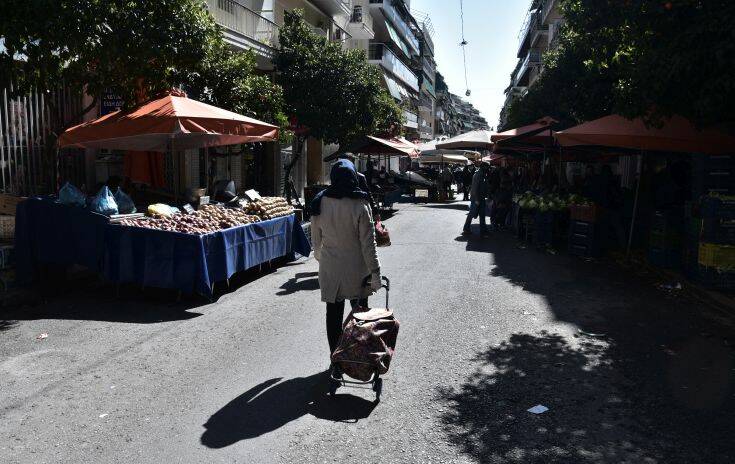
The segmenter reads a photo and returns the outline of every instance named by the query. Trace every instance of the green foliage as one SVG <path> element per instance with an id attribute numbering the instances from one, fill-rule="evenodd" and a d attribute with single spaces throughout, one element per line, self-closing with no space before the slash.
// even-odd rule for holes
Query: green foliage
<path id="1" fill-rule="evenodd" d="M 282 88 L 270 80 L 267 76 L 256 74 L 256 63 L 254 51 L 232 51 L 224 41 L 217 41 L 204 59 L 197 65 L 196 70 L 181 77 L 181 81 L 187 83 L 186 88 L 192 97 L 204 102 L 261 120 L 281 127 L 282 141 L 286 141 L 288 120 L 284 112 L 284 100 Z"/>
<path id="2" fill-rule="evenodd" d="M 0 53 L 0 83 L 4 84 L 13 79 L 17 95 L 34 88 L 45 91 L 55 90 L 62 81 L 71 88 L 86 88 L 87 94 L 95 96 L 109 88 L 119 93 L 129 106 L 144 95 L 151 95 L 179 84 L 176 79 L 186 70 L 193 69 L 204 59 L 219 36 L 218 29 L 201 0 L 3 0 L 0 5 L 0 29 L 6 50 Z"/>
<path id="3" fill-rule="evenodd" d="M 703 126 L 733 120 L 732 108 L 735 101 L 735 3 L 729 0 L 620 0 L 562 0 L 561 7 L 567 23 L 562 31 L 558 49 L 545 55 L 545 71 L 525 97 L 510 107 L 508 126 L 525 124 L 547 114 L 570 123 L 575 123 L 616 112 L 631 118 L 641 116 L 654 125 L 663 117 L 680 114 Z"/>
<path id="4" fill-rule="evenodd" d="M 360 135 L 371 134 L 398 134 L 402 125 L 400 108 L 384 88 L 380 70 L 368 63 L 362 50 L 343 50 L 339 43 L 329 41 L 313 32 L 303 19 L 301 11 L 286 12 L 284 24 L 280 31 L 280 47 L 276 60 L 277 69 L 280 73 L 279 82 L 283 87 L 287 110 L 295 119 L 299 126 L 308 130 L 308 135 L 328 143 L 346 144 Z"/>

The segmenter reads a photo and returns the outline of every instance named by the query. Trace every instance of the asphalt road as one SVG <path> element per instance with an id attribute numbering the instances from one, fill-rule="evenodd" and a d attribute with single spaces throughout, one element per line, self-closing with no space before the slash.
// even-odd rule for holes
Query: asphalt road
<path id="1" fill-rule="evenodd" d="M 387 222 L 394 245 L 379 251 L 384 273 L 392 279 L 391 305 L 402 323 L 394 365 L 385 379 L 383 400 L 376 405 L 371 390 L 341 389 L 337 398 L 326 397 L 327 345 L 316 277 L 317 263 L 309 259 L 246 282 L 209 304 L 196 300 L 172 304 L 162 295 L 132 291 L 119 300 L 104 286 L 76 288 L 47 304 L 0 315 L 0 463 L 320 463 L 329 462 L 394 463 L 731 463 L 735 454 L 735 351 L 735 330 L 730 320 L 683 295 L 661 291 L 639 271 L 520 248 L 509 234 L 499 232 L 486 239 L 458 237 L 467 204 L 443 205 L 405 205 Z M 526 411 L 539 403 L 550 409 L 537 416 Z"/>

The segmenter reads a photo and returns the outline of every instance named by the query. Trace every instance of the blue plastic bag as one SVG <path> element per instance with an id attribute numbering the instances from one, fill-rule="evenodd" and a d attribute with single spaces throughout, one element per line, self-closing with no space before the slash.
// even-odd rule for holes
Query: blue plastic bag
<path id="1" fill-rule="evenodd" d="M 62 187 L 59 192 L 59 202 L 66 205 L 81 206 L 85 206 L 86 202 L 86 195 L 73 185 L 68 182 L 66 182 Z"/>
<path id="2" fill-rule="evenodd" d="M 131 214 L 136 212 L 137 210 L 133 201 L 130 196 L 124 192 L 119 187 L 113 196 L 116 202 L 120 214 Z"/>
<path id="3" fill-rule="evenodd" d="M 108 187 L 104 185 L 92 201 L 90 205 L 90 209 L 95 212 L 109 216 L 111 215 L 118 214 L 118 206 L 113 195 Z"/>

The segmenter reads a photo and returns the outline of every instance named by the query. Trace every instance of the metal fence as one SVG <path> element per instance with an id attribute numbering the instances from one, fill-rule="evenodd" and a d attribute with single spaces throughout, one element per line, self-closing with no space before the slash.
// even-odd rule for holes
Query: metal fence
<path id="1" fill-rule="evenodd" d="M 55 153 L 48 145 L 55 143 L 56 137 L 51 133 L 60 126 L 65 127 L 78 121 L 82 107 L 81 96 L 64 87 L 52 94 L 33 92 L 13 99 L 11 88 L 0 88 L 0 191 L 20 195 L 42 194 L 55 189 L 58 180 L 69 180 L 79 185 L 84 184 L 85 176 L 84 156 L 77 150 L 62 150 L 57 160 Z"/>

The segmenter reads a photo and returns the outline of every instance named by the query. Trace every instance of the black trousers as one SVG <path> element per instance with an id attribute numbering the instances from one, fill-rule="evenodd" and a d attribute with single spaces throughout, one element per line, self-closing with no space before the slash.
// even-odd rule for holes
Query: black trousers
<path id="1" fill-rule="evenodd" d="M 326 323 L 327 335 L 330 351 L 330 355 L 335 351 L 339 343 L 339 340 L 342 334 L 342 330 L 344 318 L 344 314 L 345 300 L 339 302 L 326 304 Z M 365 298 L 354 302 L 361 307 L 367 307 L 369 299 Z"/>

